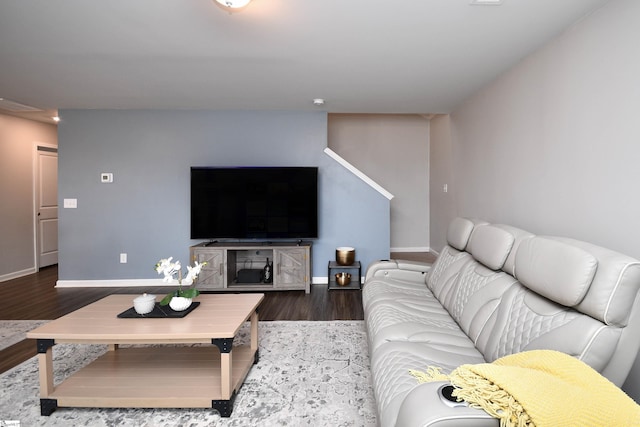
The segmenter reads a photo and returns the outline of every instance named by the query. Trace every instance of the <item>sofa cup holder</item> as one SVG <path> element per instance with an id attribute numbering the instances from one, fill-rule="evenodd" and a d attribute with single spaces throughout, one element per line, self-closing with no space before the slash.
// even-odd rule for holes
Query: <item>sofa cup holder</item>
<path id="1" fill-rule="evenodd" d="M 457 401 L 457 398 L 451 395 L 455 388 L 452 384 L 444 384 L 438 388 L 437 392 L 440 399 L 444 404 L 450 407 L 466 407 L 468 406 L 467 402 L 463 401 Z"/>

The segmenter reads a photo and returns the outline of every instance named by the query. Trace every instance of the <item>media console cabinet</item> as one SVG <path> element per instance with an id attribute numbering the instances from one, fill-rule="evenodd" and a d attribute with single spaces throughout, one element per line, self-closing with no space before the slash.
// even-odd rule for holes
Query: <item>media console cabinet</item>
<path id="1" fill-rule="evenodd" d="M 224 291 L 237 290 L 242 291 L 303 290 L 309 294 L 311 281 L 311 242 L 305 241 L 297 242 L 204 242 L 190 247 L 190 257 L 193 262 L 207 263 L 202 269 L 197 282 L 197 288 L 206 291 Z M 271 265 L 270 276 L 263 274 L 264 268 L 268 261 Z"/>

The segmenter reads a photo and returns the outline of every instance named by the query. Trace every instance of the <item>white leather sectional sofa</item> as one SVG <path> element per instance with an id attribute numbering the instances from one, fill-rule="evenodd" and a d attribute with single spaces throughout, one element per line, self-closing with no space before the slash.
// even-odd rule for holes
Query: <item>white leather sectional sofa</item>
<path id="1" fill-rule="evenodd" d="M 538 349 L 559 350 L 582 360 L 620 387 L 634 362 L 640 346 L 640 262 L 622 254 L 584 242 L 558 237 L 540 236 L 506 225 L 493 225 L 477 220 L 457 218 L 450 223 L 446 245 L 433 265 L 397 260 L 378 261 L 368 267 L 363 292 L 363 299 L 378 417 L 380 426 L 499 426 L 498 422 L 483 411 L 447 401 L 439 391 L 448 383 L 438 382 L 420 384 L 408 373 L 411 369 L 424 370 L 429 366 L 442 367 L 445 374 L 462 364 L 491 362 L 503 356 L 523 351 Z"/>

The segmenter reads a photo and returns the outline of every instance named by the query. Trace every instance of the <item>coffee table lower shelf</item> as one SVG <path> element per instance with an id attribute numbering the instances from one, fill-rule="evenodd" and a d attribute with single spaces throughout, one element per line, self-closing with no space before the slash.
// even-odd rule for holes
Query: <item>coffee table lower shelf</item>
<path id="1" fill-rule="evenodd" d="M 235 396 L 251 367 L 257 360 L 257 354 L 249 345 L 235 346 L 229 358 L 230 382 L 225 378 L 223 357 L 216 346 L 189 346 L 121 347 L 109 351 L 56 386 L 53 391 L 41 399 L 42 412 L 47 412 L 47 407 L 52 412 L 58 407 L 147 408 L 214 408 L 224 416 L 230 416 Z M 223 391 L 224 382 L 230 385 L 230 390 Z"/>

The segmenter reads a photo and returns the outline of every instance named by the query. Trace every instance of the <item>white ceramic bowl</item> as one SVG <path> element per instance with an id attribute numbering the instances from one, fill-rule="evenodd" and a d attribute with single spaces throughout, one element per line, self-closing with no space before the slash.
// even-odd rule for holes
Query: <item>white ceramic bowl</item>
<path id="1" fill-rule="evenodd" d="M 156 300 L 156 295 L 148 294 L 144 294 L 137 297 L 133 300 L 134 309 L 138 314 L 142 315 L 150 313 L 154 308 Z"/>
<path id="2" fill-rule="evenodd" d="M 175 311 L 183 311 L 187 309 L 192 303 L 192 299 L 188 298 L 180 297 L 173 297 L 169 303 L 170 308 Z"/>

